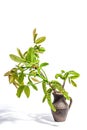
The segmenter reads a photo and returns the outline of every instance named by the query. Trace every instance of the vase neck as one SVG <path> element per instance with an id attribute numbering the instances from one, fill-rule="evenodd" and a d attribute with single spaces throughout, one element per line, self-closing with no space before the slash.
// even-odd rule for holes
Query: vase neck
<path id="1" fill-rule="evenodd" d="M 53 94 L 54 98 L 54 102 L 53 100 L 54 103 L 57 101 L 61 99 L 65 99 L 63 95 L 61 94 Z"/>

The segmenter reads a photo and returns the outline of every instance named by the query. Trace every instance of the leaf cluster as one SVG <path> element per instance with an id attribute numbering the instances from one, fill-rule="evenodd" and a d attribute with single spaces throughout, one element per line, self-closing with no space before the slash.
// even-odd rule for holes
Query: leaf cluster
<path id="1" fill-rule="evenodd" d="M 47 99 L 48 104 L 53 111 L 56 111 L 56 109 L 52 103 L 52 93 L 54 92 L 58 92 L 62 93 L 67 100 L 70 100 L 70 97 L 64 87 L 65 85 L 66 80 L 68 80 L 70 84 L 71 84 L 76 87 L 77 85 L 75 81 L 73 80 L 79 77 L 79 74 L 76 72 L 72 70 L 73 71 L 64 72 L 66 71 L 62 70 L 61 73 L 56 74 L 54 80 L 50 81 L 49 80 L 46 73 L 43 68 L 49 64 L 47 62 L 41 63 L 40 62 L 40 54 L 44 53 L 45 52 L 45 48 L 41 45 L 46 39 L 45 35 L 39 38 L 35 28 L 33 31 L 33 41 L 34 45 L 33 46 L 28 48 L 28 50 L 26 50 L 23 54 L 19 48 L 17 48 L 17 51 L 18 55 L 11 54 L 9 55 L 10 57 L 13 61 L 17 62 L 17 65 L 3 75 L 8 76 L 9 83 L 14 85 L 17 89 L 17 91 L 16 95 L 19 97 L 21 97 L 22 93 L 24 92 L 27 98 L 28 97 L 29 97 L 31 93 L 31 88 L 32 88 L 37 91 L 38 89 L 38 84 L 42 84 L 43 93 L 44 93 L 43 97 L 42 102 L 45 102 Z M 58 79 L 61 78 L 63 80 L 63 84 L 60 83 Z"/>

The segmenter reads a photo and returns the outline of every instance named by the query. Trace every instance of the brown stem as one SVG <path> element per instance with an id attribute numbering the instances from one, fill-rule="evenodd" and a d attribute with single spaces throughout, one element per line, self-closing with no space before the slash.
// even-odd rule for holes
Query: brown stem
<path id="1" fill-rule="evenodd" d="M 62 86 L 64 89 L 65 83 L 65 79 Z"/>

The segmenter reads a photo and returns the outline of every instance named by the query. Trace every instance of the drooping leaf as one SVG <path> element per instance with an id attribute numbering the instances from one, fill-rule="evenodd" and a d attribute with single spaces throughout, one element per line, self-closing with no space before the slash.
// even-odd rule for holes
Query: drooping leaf
<path id="1" fill-rule="evenodd" d="M 22 83 L 24 79 L 25 74 L 22 72 L 19 74 L 18 81 L 20 83 Z"/>
<path id="2" fill-rule="evenodd" d="M 71 84 L 75 87 L 77 87 L 77 84 L 72 80 L 71 79 Z"/>
<path id="3" fill-rule="evenodd" d="M 44 37 L 41 37 L 35 40 L 35 43 L 38 44 L 39 44 L 45 41 L 46 37 L 42 36 Z"/>
<path id="4" fill-rule="evenodd" d="M 17 47 L 17 51 L 20 57 L 23 58 L 23 55 L 20 49 L 18 48 Z"/>
<path id="5" fill-rule="evenodd" d="M 42 100 L 43 104 L 44 103 L 47 97 L 45 94 Z"/>
<path id="6" fill-rule="evenodd" d="M 56 80 L 52 80 L 51 83 L 52 88 L 55 89 L 56 89 L 61 92 L 63 89 L 62 85 L 57 81 Z"/>
<path id="7" fill-rule="evenodd" d="M 38 90 L 36 85 L 34 84 L 33 83 L 30 79 L 29 84 L 34 88 L 32 89 Z"/>
<path id="8" fill-rule="evenodd" d="M 24 86 L 20 86 L 17 90 L 16 96 L 17 95 L 19 97 L 20 97 L 23 91 L 25 86 L 23 85 Z"/>
<path id="9" fill-rule="evenodd" d="M 35 42 L 36 38 L 38 34 L 36 32 L 36 27 L 33 31 L 33 40 L 35 44 Z"/>
<path id="10" fill-rule="evenodd" d="M 22 63 L 26 61 L 25 60 L 13 54 L 11 54 L 9 55 L 12 60 L 16 62 Z"/>
<path id="11" fill-rule="evenodd" d="M 65 90 L 59 82 L 55 80 L 54 79 L 51 83 L 51 84 L 53 88 L 58 90 L 58 92 L 62 93 L 67 100 L 70 100 L 70 98 L 67 92 L 66 90 L 65 92 Z"/>
<path id="12" fill-rule="evenodd" d="M 48 64 L 49 63 L 45 62 L 40 64 L 40 68 L 47 66 Z"/>
<path id="13" fill-rule="evenodd" d="M 27 97 L 31 96 L 30 95 L 30 88 L 27 86 L 24 87 L 24 92 Z"/>
<path id="14" fill-rule="evenodd" d="M 42 84 L 42 86 L 44 94 L 47 94 L 46 82 L 43 81 Z"/>
<path id="15" fill-rule="evenodd" d="M 70 96 L 69 96 L 67 91 L 63 90 L 62 93 L 64 97 L 68 100 L 70 100 Z"/>
<path id="16" fill-rule="evenodd" d="M 47 101 L 51 109 L 55 112 L 56 110 L 55 106 L 52 104 L 51 94 L 52 90 L 50 87 L 47 92 Z"/>

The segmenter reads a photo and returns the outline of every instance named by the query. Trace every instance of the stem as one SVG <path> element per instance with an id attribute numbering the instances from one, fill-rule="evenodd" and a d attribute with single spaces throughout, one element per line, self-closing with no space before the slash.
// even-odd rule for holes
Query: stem
<path id="1" fill-rule="evenodd" d="M 44 74 L 44 75 L 48 81 L 48 79 L 47 76 L 44 70 L 42 69 L 41 69 Z"/>
<path id="2" fill-rule="evenodd" d="M 66 80 L 64 80 L 62 87 L 64 88 Z"/>

